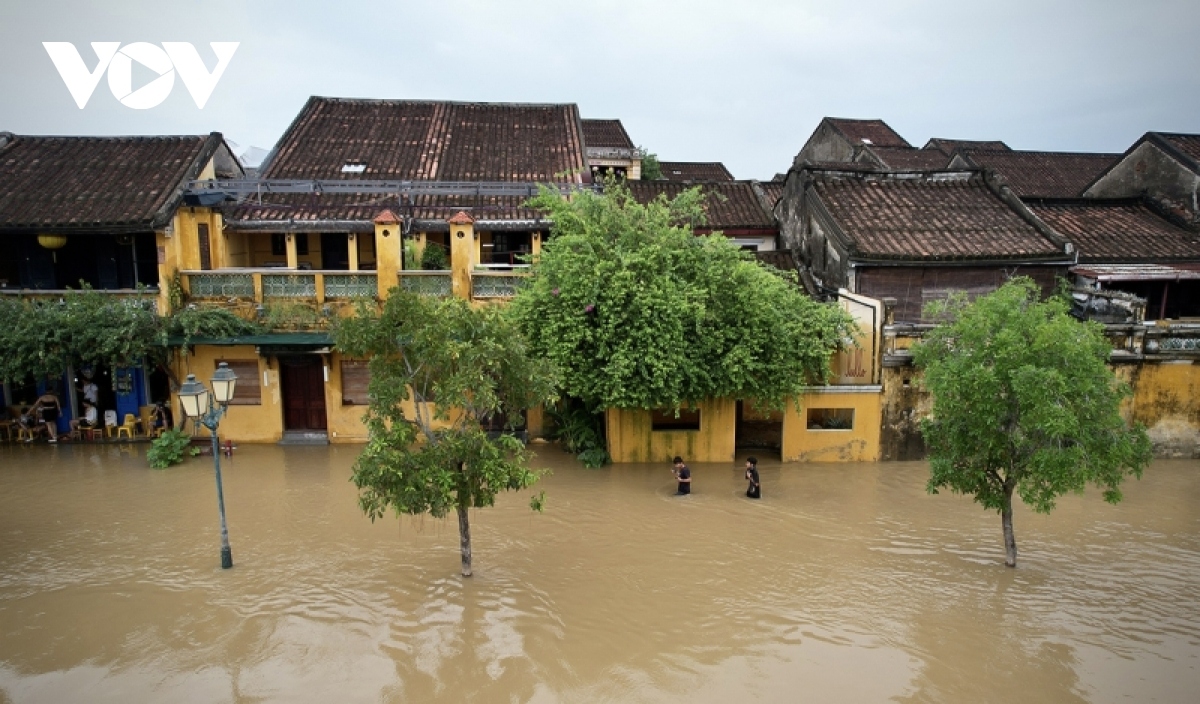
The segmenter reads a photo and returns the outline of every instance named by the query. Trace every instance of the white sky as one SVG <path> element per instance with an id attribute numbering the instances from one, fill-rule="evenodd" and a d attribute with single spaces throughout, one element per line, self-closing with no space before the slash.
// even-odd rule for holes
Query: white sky
<path id="1" fill-rule="evenodd" d="M 934 2 L 691 0 L 685 2 L 557 1 L 317 2 L 123 1 L 6 3 L 0 16 L 0 130 L 29 134 L 202 134 L 217 130 L 240 144 L 271 148 L 310 95 L 507 102 L 575 102 L 585 118 L 621 118 L 632 138 L 666 160 L 723 161 L 738 178 L 767 178 L 785 168 L 823 116 L 882 118 L 917 147 L 932 137 L 1002 139 L 1016 149 L 1122 152 L 1146 130 L 1200 133 L 1200 2 L 1163 0 L 1067 2 L 944 0 Z M 158 107 L 140 111 L 120 105 L 103 79 L 84 110 L 78 109 L 42 46 L 43 41 L 73 41 L 90 69 L 96 62 L 89 41 L 194 43 L 210 69 L 216 63 L 209 41 L 235 41 L 241 44 L 203 111 L 196 108 L 179 78 L 170 97 Z"/>

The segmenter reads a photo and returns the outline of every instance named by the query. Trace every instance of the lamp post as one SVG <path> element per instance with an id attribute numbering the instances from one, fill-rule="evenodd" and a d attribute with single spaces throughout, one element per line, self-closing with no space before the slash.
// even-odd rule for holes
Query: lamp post
<path id="1" fill-rule="evenodd" d="M 219 441 L 217 432 L 220 420 L 226 411 L 229 403 L 233 396 L 237 377 L 225 362 L 221 362 L 211 380 L 212 392 L 210 393 L 201 382 L 196 381 L 194 374 L 189 374 L 180 389 L 179 396 L 185 415 L 193 418 L 210 430 L 211 434 L 221 531 L 221 565 L 223 569 L 230 569 L 233 565 L 225 512 L 220 464 Z"/>

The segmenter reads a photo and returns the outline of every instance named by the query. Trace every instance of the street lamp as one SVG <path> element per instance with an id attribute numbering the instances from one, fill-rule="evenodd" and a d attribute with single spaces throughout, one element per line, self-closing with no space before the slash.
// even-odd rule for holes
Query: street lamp
<path id="1" fill-rule="evenodd" d="M 212 390 L 211 394 L 202 383 L 198 382 L 193 374 L 188 375 L 179 392 L 180 401 L 185 415 L 193 418 L 210 430 L 212 438 L 212 446 L 221 530 L 221 565 L 223 569 L 230 569 L 233 565 L 225 513 L 220 463 L 219 442 L 217 432 L 220 420 L 224 414 L 233 395 L 237 377 L 225 362 L 221 362 L 211 380 Z"/>

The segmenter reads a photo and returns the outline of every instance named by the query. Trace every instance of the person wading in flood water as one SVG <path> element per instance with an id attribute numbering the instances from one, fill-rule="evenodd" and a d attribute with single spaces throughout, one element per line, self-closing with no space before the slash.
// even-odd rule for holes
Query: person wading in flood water
<path id="1" fill-rule="evenodd" d="M 690 470 L 684 463 L 680 456 L 675 456 L 673 460 L 673 466 L 672 471 L 678 482 L 676 495 L 685 495 L 690 494 L 691 488 L 691 474 Z"/>
<path id="2" fill-rule="evenodd" d="M 754 457 L 748 457 L 746 463 L 745 474 L 748 484 L 746 496 L 750 498 L 757 499 L 761 498 L 761 490 L 760 479 L 757 467 L 757 459 Z"/>

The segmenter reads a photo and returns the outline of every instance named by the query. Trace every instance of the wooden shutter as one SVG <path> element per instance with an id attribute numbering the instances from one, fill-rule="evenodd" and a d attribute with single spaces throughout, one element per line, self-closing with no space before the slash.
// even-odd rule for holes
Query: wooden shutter
<path id="1" fill-rule="evenodd" d="M 368 387 L 370 379 L 368 362 L 355 360 L 342 360 L 341 365 L 342 393 L 342 405 L 366 405 L 369 401 Z"/>
<path id="2" fill-rule="evenodd" d="M 229 405 L 261 405 L 261 380 L 258 361 L 256 358 L 249 360 L 218 360 L 214 366 L 218 365 L 222 361 L 226 362 L 228 366 L 237 376 L 234 395 Z"/>
<path id="3" fill-rule="evenodd" d="M 199 246 L 200 264 L 201 270 L 211 270 L 212 268 L 210 239 L 209 228 L 208 224 L 202 223 L 197 225 L 197 230 Z"/>

